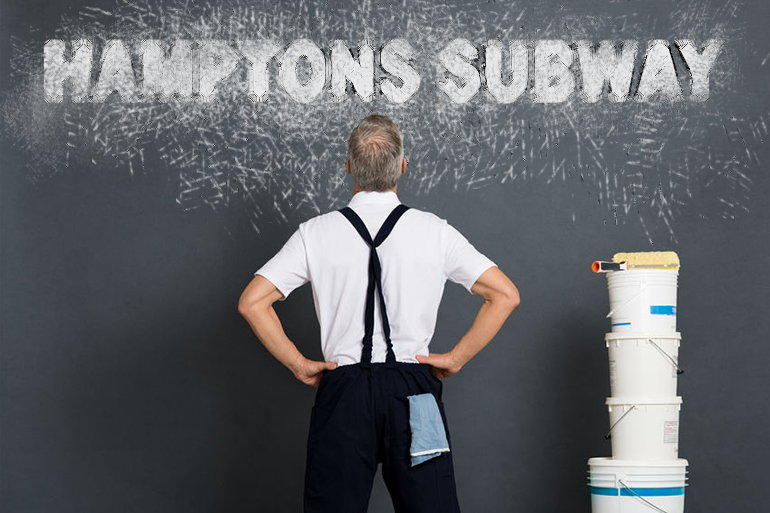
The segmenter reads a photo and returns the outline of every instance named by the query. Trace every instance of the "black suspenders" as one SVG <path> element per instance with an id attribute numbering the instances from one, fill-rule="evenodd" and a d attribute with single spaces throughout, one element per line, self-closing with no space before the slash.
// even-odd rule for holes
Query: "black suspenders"
<path id="1" fill-rule="evenodd" d="M 396 223 L 403 213 L 411 207 L 400 204 L 389 214 L 373 241 L 365 225 L 358 215 L 350 207 L 345 207 L 339 210 L 352 224 L 361 236 L 370 247 L 369 278 L 367 290 L 365 317 L 365 330 L 361 360 L 364 363 L 370 363 L 372 354 L 374 322 L 374 289 L 377 288 L 380 301 L 383 330 L 387 345 L 386 362 L 396 362 L 390 337 L 390 329 L 382 290 L 381 273 L 381 267 L 376 248 L 388 237 Z"/>

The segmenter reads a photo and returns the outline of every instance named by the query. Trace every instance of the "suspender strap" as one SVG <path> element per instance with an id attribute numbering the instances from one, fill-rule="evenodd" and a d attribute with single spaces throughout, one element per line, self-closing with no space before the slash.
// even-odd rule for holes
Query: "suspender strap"
<path id="1" fill-rule="evenodd" d="M 364 335 L 361 362 L 370 363 L 373 343 L 374 319 L 374 290 L 377 289 L 381 307 L 382 326 L 387 345 L 386 362 L 395 362 L 395 358 L 390 337 L 390 328 L 382 289 L 381 266 L 376 249 L 388 236 L 403 213 L 411 207 L 400 204 L 389 214 L 373 241 L 365 225 L 358 215 L 350 207 L 345 207 L 339 210 L 351 223 L 365 241 L 370 246 L 369 275 L 365 314 L 365 331 Z"/>

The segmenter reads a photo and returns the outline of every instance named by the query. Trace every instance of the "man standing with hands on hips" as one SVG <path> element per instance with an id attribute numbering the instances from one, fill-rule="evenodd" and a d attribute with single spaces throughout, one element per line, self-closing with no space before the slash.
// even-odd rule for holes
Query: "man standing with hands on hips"
<path id="1" fill-rule="evenodd" d="M 365 513 L 377 467 L 382 462 L 382 474 L 397 513 L 459 513 L 448 426 L 442 400 L 443 379 L 456 373 L 493 338 L 519 302 L 519 291 L 503 272 L 445 220 L 434 214 L 402 205 L 397 196 L 397 181 L 406 168 L 400 132 L 395 123 L 385 116 L 373 115 L 364 118 L 349 136 L 347 170 L 354 178 L 354 196 L 345 208 L 316 216 L 301 224 L 279 252 L 259 269 L 240 297 L 239 310 L 263 345 L 302 382 L 317 388 L 308 435 L 304 498 L 304 513 Z M 307 360 L 287 337 L 271 304 L 310 280 L 320 329 L 324 362 Z M 428 347 L 434 332 L 438 309 L 446 279 L 485 299 L 470 329 L 447 354 L 429 353 Z"/>

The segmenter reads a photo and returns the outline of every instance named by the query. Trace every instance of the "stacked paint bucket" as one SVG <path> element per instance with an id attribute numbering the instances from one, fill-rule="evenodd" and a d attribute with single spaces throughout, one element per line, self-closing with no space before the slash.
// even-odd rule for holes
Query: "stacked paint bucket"
<path id="1" fill-rule="evenodd" d="M 616 253 L 612 262 L 593 262 L 593 272 L 606 274 L 609 289 L 611 330 L 605 337 L 609 358 L 611 396 L 605 401 L 609 411 L 609 429 L 604 437 L 611 440 L 612 458 L 589 458 L 589 482 L 593 513 L 682 513 L 684 509 L 684 496 L 688 461 L 678 457 L 679 415 L 682 399 L 677 394 L 677 377 L 683 372 L 677 363 L 681 337 L 676 328 L 677 291 L 679 260 L 675 252 Z"/>

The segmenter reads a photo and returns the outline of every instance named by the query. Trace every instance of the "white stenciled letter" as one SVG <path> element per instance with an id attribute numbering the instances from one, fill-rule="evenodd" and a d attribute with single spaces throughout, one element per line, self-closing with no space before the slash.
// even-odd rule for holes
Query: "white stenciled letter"
<path id="1" fill-rule="evenodd" d="M 395 103 L 404 103 L 416 93 L 419 88 L 421 81 L 420 75 L 412 66 L 409 61 L 414 59 L 415 53 L 410 44 L 405 39 L 394 39 L 386 44 L 382 49 L 380 58 L 382 68 L 388 73 L 398 78 L 402 81 L 401 87 L 396 86 L 390 78 L 383 80 L 380 87 L 383 94 L 387 99 Z"/>
<path id="2" fill-rule="evenodd" d="M 269 64 L 271 60 L 280 50 L 279 45 L 274 42 L 265 40 L 245 40 L 241 46 L 240 51 L 249 62 L 248 67 L 248 95 L 255 95 L 258 102 L 266 102 L 269 90 Z"/>
<path id="3" fill-rule="evenodd" d="M 102 55 L 99 77 L 94 92 L 94 102 L 104 102 L 110 94 L 116 91 L 120 97 L 120 101 L 137 101 L 137 95 L 138 91 L 131 63 L 130 53 L 122 40 L 109 40 L 105 45 Z"/>
<path id="4" fill-rule="evenodd" d="M 182 100 L 189 100 L 194 92 L 193 83 L 193 69 L 192 40 L 176 40 L 171 48 L 168 57 L 164 49 L 164 43 L 159 40 L 146 40 L 143 44 L 142 56 L 143 68 L 143 91 L 149 100 L 157 94 L 162 96 L 162 101 L 170 101 L 175 94 Z"/>
<path id="5" fill-rule="evenodd" d="M 316 44 L 306 38 L 293 41 L 285 52 L 281 60 L 279 75 L 279 81 L 290 96 L 300 103 L 309 103 L 323 90 L 326 79 L 326 62 L 324 54 Z M 297 67 L 303 57 L 310 66 L 310 77 L 303 83 L 299 80 Z"/>
<path id="6" fill-rule="evenodd" d="M 694 43 L 690 40 L 676 40 L 675 43 L 684 58 L 685 64 L 691 76 L 690 80 L 691 90 L 691 94 L 690 98 L 694 101 L 704 102 L 709 98 L 709 75 L 714 62 L 719 54 L 723 45 L 723 41 L 719 39 L 711 39 L 706 41 L 704 46 L 699 53 Z"/>
<path id="7" fill-rule="evenodd" d="M 460 85 L 456 84 L 452 78 L 439 82 L 439 87 L 449 98 L 453 103 L 465 103 L 478 92 L 481 82 L 478 70 L 469 62 L 478 58 L 478 51 L 472 43 L 465 39 L 458 38 L 450 42 L 439 54 L 439 61 L 450 73 L 457 76 L 460 80 Z"/>
<path id="8" fill-rule="evenodd" d="M 345 42 L 340 40 L 332 41 L 331 52 L 331 89 L 332 101 L 339 102 L 344 101 L 346 97 L 346 84 L 348 79 L 352 83 L 355 91 L 361 100 L 367 102 L 372 100 L 374 96 L 374 51 L 370 44 L 366 42 L 362 43 L 359 48 L 359 58 L 358 63 L 352 56 Z"/>
<path id="9" fill-rule="evenodd" d="M 668 41 L 664 40 L 650 40 L 648 46 L 638 89 L 635 96 L 635 101 L 649 101 L 652 96 L 659 93 L 664 101 L 677 101 L 682 99 L 682 92 L 676 74 Z"/>
<path id="10" fill-rule="evenodd" d="M 578 95 L 582 101 L 591 103 L 596 102 L 601 96 L 605 84 L 609 85 L 609 99 L 614 102 L 623 102 L 629 100 L 635 57 L 637 52 L 638 42 L 631 40 L 623 41 L 620 53 L 616 52 L 614 42 L 609 40 L 602 40 L 596 52 L 592 46 L 592 42 L 581 40 L 576 43 L 582 77 L 582 90 Z"/>
<path id="11" fill-rule="evenodd" d="M 214 100 L 216 96 L 217 84 L 226 79 L 234 73 L 237 67 L 239 56 L 235 50 L 224 40 L 212 39 L 201 40 L 200 57 L 200 94 L 204 102 L 209 102 Z"/>
<path id="12" fill-rule="evenodd" d="M 569 68 L 574 59 L 573 51 L 563 40 L 541 40 L 536 43 L 534 57 L 535 81 L 534 89 L 532 94 L 534 103 L 556 103 L 565 101 L 574 90 L 575 80 Z"/>
<path id="13" fill-rule="evenodd" d="M 507 65 L 506 75 L 511 77 L 508 84 L 504 84 L 502 55 L 503 45 L 500 40 L 490 40 L 485 43 L 485 58 L 486 64 L 485 73 L 487 88 L 489 92 L 498 103 L 510 103 L 515 101 L 524 93 L 527 84 L 528 70 L 528 55 L 527 48 L 523 41 L 517 40 L 509 42 L 509 57 L 506 61 Z"/>
<path id="14" fill-rule="evenodd" d="M 73 53 L 71 59 L 65 59 L 65 42 L 61 40 L 47 40 L 44 46 L 44 98 L 47 103 L 59 103 L 63 101 L 63 86 L 65 81 L 70 80 L 72 101 L 78 103 L 86 101 L 89 91 L 93 49 L 91 40 L 72 40 L 72 47 Z"/>

